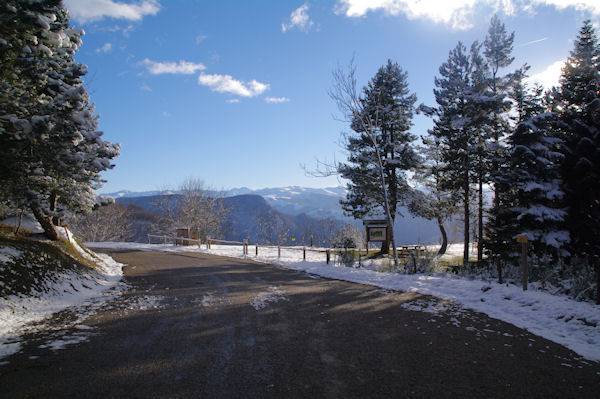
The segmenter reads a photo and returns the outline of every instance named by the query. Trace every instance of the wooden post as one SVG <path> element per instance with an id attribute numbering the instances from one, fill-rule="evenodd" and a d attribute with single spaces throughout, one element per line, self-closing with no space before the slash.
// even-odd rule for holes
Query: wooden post
<path id="1" fill-rule="evenodd" d="M 303 247 L 303 260 L 306 261 L 306 249 L 307 248 Z"/>
<path id="2" fill-rule="evenodd" d="M 358 259 L 359 267 L 361 267 L 361 248 L 358 248 Z"/>
<path id="3" fill-rule="evenodd" d="M 527 290 L 528 275 L 527 264 L 527 246 L 528 240 L 526 234 L 523 234 L 516 237 L 518 243 L 521 243 L 522 251 L 521 257 L 522 271 L 522 281 L 523 291 Z"/>
<path id="4" fill-rule="evenodd" d="M 146 243 L 150 244 L 151 241 L 149 233 L 147 236 L 147 240 L 148 242 Z"/>
<path id="5" fill-rule="evenodd" d="M 211 249 L 211 242 L 209 238 L 207 241 L 207 249 Z"/>
<path id="6" fill-rule="evenodd" d="M 330 251 L 328 248 L 326 251 L 326 263 L 329 264 L 330 262 Z"/>
<path id="7" fill-rule="evenodd" d="M 163 241 L 165 246 L 167 243 L 167 236 L 163 236 Z"/>
<path id="8" fill-rule="evenodd" d="M 278 245 L 278 258 L 282 257 L 281 256 L 281 249 Z"/>
<path id="9" fill-rule="evenodd" d="M 255 253 L 256 256 L 258 256 L 258 244 L 256 244 Z"/>

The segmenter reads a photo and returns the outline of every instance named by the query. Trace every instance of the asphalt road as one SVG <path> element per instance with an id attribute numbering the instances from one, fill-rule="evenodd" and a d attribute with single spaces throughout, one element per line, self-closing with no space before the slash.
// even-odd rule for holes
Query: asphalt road
<path id="1" fill-rule="evenodd" d="M 117 260 L 128 265 L 125 269 L 125 280 L 129 287 L 120 297 L 102 307 L 77 326 L 65 322 L 77 315 L 67 312 L 56 317 L 54 328 L 28 335 L 22 351 L 8 358 L 0 367 L 0 398 L 270 398 L 304 397 L 471 398 L 600 398 L 600 364 L 583 360 L 565 348 L 510 325 L 432 298 L 412 293 L 392 292 L 369 286 L 327 279 L 270 265 L 199 254 L 122 251 L 108 251 Z M 73 342 L 57 351 L 57 343 Z"/>

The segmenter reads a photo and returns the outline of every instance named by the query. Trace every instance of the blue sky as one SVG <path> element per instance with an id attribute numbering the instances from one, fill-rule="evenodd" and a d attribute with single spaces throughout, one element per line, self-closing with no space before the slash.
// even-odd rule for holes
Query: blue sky
<path id="1" fill-rule="evenodd" d="M 536 0 L 527 2 L 511 0 L 473 0 L 408 2 L 396 0 L 266 1 L 118 0 L 65 0 L 74 25 L 87 31 L 76 60 L 88 65 L 87 85 L 107 140 L 122 143 L 121 155 L 116 161 L 116 168 L 103 175 L 108 181 L 99 192 L 112 192 L 124 189 L 140 191 L 177 187 L 186 177 L 200 178 L 214 188 L 250 187 L 256 188 L 296 185 L 312 187 L 339 185 L 338 178 L 313 178 L 305 176 L 301 163 L 313 167 L 315 157 L 322 160 L 345 159 L 339 144 L 340 132 L 348 128 L 334 116 L 340 115 L 327 93 L 332 83 L 332 70 L 355 57 L 359 85 L 363 86 L 389 57 L 407 71 L 411 90 L 417 94 L 419 103 L 433 104 L 433 81 L 441 64 L 459 40 L 467 44 L 485 37 L 491 16 L 497 12 L 509 31 L 516 31 L 513 68 L 527 62 L 531 67 L 531 75 L 549 85 L 557 80 L 561 62 L 567 57 L 583 20 L 600 21 L 600 3 L 595 0 Z M 413 133 L 423 135 L 432 123 L 421 115 L 414 120 Z"/>

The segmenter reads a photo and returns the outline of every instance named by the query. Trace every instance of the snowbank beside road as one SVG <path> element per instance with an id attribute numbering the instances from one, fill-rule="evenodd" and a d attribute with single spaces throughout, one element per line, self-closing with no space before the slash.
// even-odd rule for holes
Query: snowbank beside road
<path id="1" fill-rule="evenodd" d="M 98 243 L 86 245 L 98 247 L 181 252 L 198 252 L 238 258 L 246 258 L 265 263 L 277 264 L 290 269 L 299 270 L 325 277 L 381 287 L 386 289 L 415 292 L 445 299 L 527 330 L 535 334 L 565 346 L 589 360 L 600 361 L 600 306 L 584 302 L 578 302 L 563 296 L 552 295 L 546 292 L 536 291 L 523 291 L 520 287 L 488 281 L 465 279 L 453 275 L 437 274 L 428 275 L 422 274 L 409 275 L 394 273 L 384 273 L 366 269 L 327 265 L 323 253 L 307 251 L 307 261 L 302 260 L 303 254 L 302 250 L 282 250 L 281 257 L 277 259 L 277 249 L 259 248 L 259 255 L 255 256 L 254 248 L 250 247 L 250 256 L 244 256 L 242 246 L 225 246 L 213 245 L 210 250 L 189 246 L 180 246 L 130 243 Z"/>
<path id="2" fill-rule="evenodd" d="M 11 354 L 19 351 L 21 346 L 21 334 L 26 331 L 28 324 L 45 319 L 55 313 L 71 307 L 85 304 L 94 301 L 101 301 L 114 295 L 108 291 L 117 286 L 122 276 L 122 265 L 105 254 L 97 254 L 95 259 L 72 241 L 76 249 L 85 257 L 94 261 L 100 267 L 80 273 L 74 270 L 62 270 L 58 272 L 47 272 L 44 277 L 44 290 L 34 290 L 26 295 L 12 295 L 0 298 L 0 359 Z M 0 267 L 20 256 L 20 252 L 11 247 L 0 246 Z M 40 265 L 26 264 L 31 270 L 35 270 Z"/>

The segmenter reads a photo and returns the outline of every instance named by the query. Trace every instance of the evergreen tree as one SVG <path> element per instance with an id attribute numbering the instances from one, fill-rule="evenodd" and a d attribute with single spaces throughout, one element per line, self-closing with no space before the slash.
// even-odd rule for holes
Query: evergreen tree
<path id="1" fill-rule="evenodd" d="M 364 89 L 359 101 L 359 112 L 352 116 L 351 128 L 354 133 L 347 136 L 346 148 L 349 154 L 347 163 L 338 164 L 338 171 L 342 177 L 349 180 L 347 198 L 341 202 L 343 209 L 357 219 L 373 212 L 388 208 L 392 226 L 399 206 L 407 202 L 411 189 L 407 182 L 407 172 L 414 169 L 418 164 L 418 157 L 412 145 L 415 138 L 409 131 L 412 125 L 416 96 L 409 91 L 406 74 L 397 64 L 388 59 L 387 64 L 381 67 Z M 390 242 L 383 242 L 382 251 L 387 252 Z M 380 184 L 383 178 L 384 185 Z"/>
<path id="2" fill-rule="evenodd" d="M 440 77 L 436 77 L 434 93 L 438 106 L 434 109 L 429 109 L 427 113 L 434 117 L 434 126 L 431 132 L 440 143 L 442 161 L 445 165 L 444 173 L 445 179 L 443 188 L 459 195 L 463 207 L 464 227 L 464 243 L 463 262 L 468 263 L 470 239 L 470 220 L 472 211 L 470 205 L 473 193 L 473 185 L 482 181 L 485 161 L 484 154 L 486 150 L 485 129 L 489 107 L 495 103 L 489 96 L 482 94 L 479 45 L 476 41 L 469 52 L 461 42 L 449 53 L 448 60 L 439 67 Z"/>
<path id="3" fill-rule="evenodd" d="M 600 244 L 597 239 L 600 235 L 600 208 L 599 204 L 600 192 L 600 49 L 597 37 L 590 20 L 584 22 L 572 51 L 562 71 L 556 106 L 560 113 L 560 118 L 565 124 L 566 157 L 562 167 L 568 209 L 567 222 L 572 242 L 572 255 L 585 259 L 597 269 L 597 300 L 600 304 Z"/>
<path id="4" fill-rule="evenodd" d="M 0 42 L 3 70 L 0 76 L 0 143 L 3 148 L 3 156 L 0 162 L 0 175 L 6 194 L 12 202 L 30 208 L 50 239 L 58 239 L 55 226 L 59 217 L 68 212 L 87 212 L 94 206 L 95 198 L 93 190 L 101 185 L 100 173 L 112 167 L 109 161 L 118 155 L 118 146 L 101 140 L 102 132 L 97 131 L 98 123 L 82 80 L 87 67 L 74 61 L 73 56 L 81 44 L 82 31 L 70 27 L 68 14 L 59 1 L 47 0 L 36 2 L 21 0 L 11 0 L 0 6 Z"/>
<path id="5" fill-rule="evenodd" d="M 562 140 L 557 129 L 557 122 L 555 113 L 547 112 L 542 100 L 542 88 L 537 86 L 532 94 L 524 93 L 520 111 L 520 122 L 509 140 L 510 152 L 511 185 L 514 189 L 514 205 L 510 210 L 515 213 L 512 242 L 518 234 L 526 234 L 533 252 L 539 257 L 551 257 L 554 261 L 565 255 L 563 247 L 569 242 L 569 234 L 564 228 L 564 219 L 566 215 L 562 201 L 564 194 L 559 170 L 559 166 L 565 156 L 562 152 Z M 548 267 L 554 266 L 553 262 L 548 258 Z"/>
<path id="6" fill-rule="evenodd" d="M 509 159 L 504 140 L 511 130 L 508 114 L 511 108 L 510 101 L 510 89 L 514 79 L 519 73 L 501 75 L 501 70 L 509 67 L 514 60 L 512 53 L 515 32 L 508 34 L 504 25 L 495 14 L 491 19 L 489 28 L 484 43 L 484 54 L 486 62 L 486 79 L 491 96 L 495 98 L 496 105 L 492 110 L 491 120 L 488 126 L 490 130 L 491 139 L 488 148 L 490 161 L 488 165 L 489 169 L 489 182 L 493 184 L 494 194 L 494 201 L 488 217 L 488 222 L 486 227 L 487 237 L 485 244 L 492 251 L 503 251 L 502 246 L 507 243 L 502 239 L 498 242 L 494 242 L 494 237 L 501 237 L 502 233 L 494 230 L 502 228 L 502 224 L 506 222 L 504 213 L 508 210 L 504 205 L 509 202 L 509 198 L 502 198 L 505 194 L 504 190 L 511 190 L 504 183 Z M 496 262 L 498 280 L 502 283 L 502 270 L 500 262 Z M 481 258 L 481 251 L 484 245 L 480 245 L 478 254 Z M 506 193 L 506 197 L 510 197 L 510 193 Z"/>

